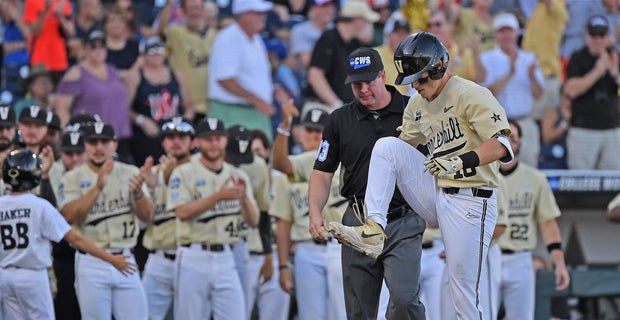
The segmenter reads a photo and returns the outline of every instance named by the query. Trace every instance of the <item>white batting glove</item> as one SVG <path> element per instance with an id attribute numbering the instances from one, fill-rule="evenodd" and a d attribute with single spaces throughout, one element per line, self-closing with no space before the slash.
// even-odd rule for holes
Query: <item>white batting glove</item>
<path id="1" fill-rule="evenodd" d="M 461 158 L 457 156 L 446 159 L 447 158 L 434 158 L 424 163 L 425 168 L 424 171 L 429 171 L 433 175 L 437 177 L 442 177 L 453 174 L 462 169 L 463 169 L 463 162 Z"/>

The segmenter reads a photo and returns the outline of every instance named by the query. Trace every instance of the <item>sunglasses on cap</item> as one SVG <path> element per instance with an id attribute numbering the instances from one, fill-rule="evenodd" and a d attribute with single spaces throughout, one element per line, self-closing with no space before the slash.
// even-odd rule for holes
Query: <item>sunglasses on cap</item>
<path id="1" fill-rule="evenodd" d="M 187 122 L 181 120 L 176 118 L 173 118 L 173 120 L 169 122 L 164 123 L 161 128 L 162 132 L 162 134 L 173 133 L 184 133 L 192 135 L 194 135 L 195 132 L 193 126 Z"/>

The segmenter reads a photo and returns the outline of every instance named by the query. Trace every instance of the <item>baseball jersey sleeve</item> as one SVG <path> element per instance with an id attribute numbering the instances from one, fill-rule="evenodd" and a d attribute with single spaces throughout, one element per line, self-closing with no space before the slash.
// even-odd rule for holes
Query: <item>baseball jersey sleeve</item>
<path id="1" fill-rule="evenodd" d="M 170 177 L 168 185 L 167 201 L 166 210 L 171 211 L 175 210 L 179 206 L 186 204 L 193 200 L 192 198 L 191 191 L 192 187 L 191 182 L 195 180 L 185 176 L 187 166 L 191 165 L 192 162 L 176 167 L 173 171 Z"/>
<path id="2" fill-rule="evenodd" d="M 419 96 L 414 96 L 416 97 L 411 98 L 406 107 L 403 113 L 403 122 L 401 126 L 396 129 L 401 132 L 399 138 L 404 141 L 415 147 L 416 147 L 420 144 L 424 144 L 425 140 L 424 136 L 422 135 L 417 126 L 417 121 L 419 121 L 419 114 L 416 118 L 416 112 L 414 107 Z"/>
<path id="3" fill-rule="evenodd" d="M 509 135 L 510 131 L 505 112 L 503 108 L 488 89 L 479 86 L 475 86 L 468 89 L 472 91 L 470 94 L 465 94 L 462 96 L 464 100 L 464 111 L 468 120 L 468 125 L 475 127 L 475 131 L 483 141 L 492 137 L 499 132 Z"/>
<path id="4" fill-rule="evenodd" d="M 340 153 L 338 134 L 338 127 L 333 114 L 328 119 L 324 127 L 322 140 L 315 160 L 313 168 L 320 171 L 333 173 L 337 170 L 340 163 Z M 348 104 L 344 107 L 350 107 Z"/>
<path id="5" fill-rule="evenodd" d="M 41 227 L 41 233 L 43 237 L 55 242 L 60 242 L 64 237 L 71 229 L 71 227 L 60 213 L 49 202 L 45 201 L 41 201 L 42 205 L 43 213 L 41 216 L 42 221 L 40 225 Z"/>
<path id="6" fill-rule="evenodd" d="M 58 206 L 61 210 L 64 205 L 78 199 L 82 196 L 81 191 L 79 175 L 77 173 L 74 168 L 74 170 L 67 172 L 62 176 L 61 181 L 58 187 L 57 194 L 58 202 Z"/>
<path id="7" fill-rule="evenodd" d="M 289 159 L 293 168 L 294 176 L 294 181 L 304 182 L 305 181 L 309 181 L 310 175 L 312 171 L 313 167 L 314 160 L 316 159 L 316 151 L 308 151 L 297 155 L 289 156 Z"/>

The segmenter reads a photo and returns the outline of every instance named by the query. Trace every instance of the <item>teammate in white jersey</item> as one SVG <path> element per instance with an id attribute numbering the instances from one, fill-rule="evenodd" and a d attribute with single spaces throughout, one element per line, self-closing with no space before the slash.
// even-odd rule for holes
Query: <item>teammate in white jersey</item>
<path id="1" fill-rule="evenodd" d="M 119 162 L 112 159 L 117 146 L 114 130 L 110 125 L 102 122 L 97 122 L 83 128 L 86 154 L 88 159 L 86 163 L 68 172 L 62 177 L 58 195 L 60 209 L 67 221 L 99 247 L 110 252 L 130 255 L 132 263 L 136 260 L 131 251 L 137 242 L 139 220 L 148 223 L 153 217 L 154 206 L 148 194 L 148 190 L 137 167 Z M 86 319 L 101 319 L 109 320 L 113 315 L 115 319 L 147 319 L 147 305 L 145 292 L 138 274 L 127 277 L 111 269 L 90 255 L 78 250 L 75 259 L 75 284 L 82 317 Z"/>
<path id="2" fill-rule="evenodd" d="M 509 120 L 511 132 L 510 139 L 515 158 L 511 163 L 501 165 L 500 170 L 506 181 L 508 204 L 508 229 L 499 239 L 499 245 L 502 251 L 502 267 L 501 288 L 500 292 L 506 314 L 506 319 L 534 319 L 535 293 L 535 273 L 531 251 L 537 246 L 537 229 L 539 229 L 545 243 L 555 265 L 555 278 L 556 290 L 561 291 L 568 287 L 570 280 L 565 264 L 564 256 L 561 245 L 561 234 L 556 220 L 561 214 L 545 175 L 536 169 L 524 163 L 520 162 L 518 157 L 521 145 L 521 128 L 516 121 Z"/>
<path id="3" fill-rule="evenodd" d="M 165 154 L 160 158 L 158 166 L 151 168 L 152 158 L 147 158 L 146 164 L 141 171 L 150 190 L 155 206 L 154 218 L 145 231 L 143 242 L 144 247 L 150 251 L 142 277 L 142 281 L 147 297 L 149 316 L 150 320 L 165 319 L 173 300 L 174 294 L 174 273 L 176 253 L 176 217 L 174 212 L 166 210 L 167 193 L 169 178 L 174 168 L 190 161 L 192 138 L 194 134 L 194 129 L 192 125 L 180 117 L 175 117 L 161 126 L 161 143 Z"/>
<path id="4" fill-rule="evenodd" d="M 167 209 L 173 211 L 177 217 L 177 233 L 176 282 L 174 306 L 175 319 L 209 319 L 212 315 L 215 320 L 226 319 L 246 319 L 246 311 L 243 291 L 231 249 L 238 240 L 238 227 L 239 217 L 243 217 L 244 222 L 251 226 L 257 226 L 259 215 L 249 178 L 244 172 L 224 162 L 226 145 L 228 141 L 223 123 L 217 119 L 208 117 L 201 120 L 197 125 L 195 143 L 200 150 L 200 156 L 174 169 L 168 184 Z"/>
<path id="5" fill-rule="evenodd" d="M 361 227 L 348 227 L 336 222 L 330 223 L 331 231 L 343 242 L 363 252 L 371 253 L 382 252 L 387 222 L 388 205 L 397 185 L 410 207 L 432 226 L 439 226 L 445 246 L 447 267 L 455 314 L 462 319 L 486 319 L 482 312 L 487 308 L 479 297 L 480 279 L 497 216 L 497 187 L 499 160 L 507 162 L 513 158 L 507 136 L 510 131 L 504 111 L 488 89 L 447 72 L 449 57 L 445 47 L 434 35 L 422 32 L 408 36 L 395 51 L 395 63 L 399 73 L 395 84 L 410 84 L 418 93 L 409 100 L 403 115 L 400 138 L 388 137 L 379 139 L 374 146 L 371 157 L 365 198 L 369 219 Z"/>
<path id="6" fill-rule="evenodd" d="M 99 259 L 103 259 L 111 264 L 124 276 L 132 275 L 138 267 L 121 255 L 113 255 L 99 248 L 85 237 L 74 231 L 56 209 L 47 201 L 32 194 L 31 190 L 40 183 L 42 171 L 40 159 L 28 149 L 12 150 L 3 163 L 3 181 L 11 187 L 11 194 L 0 198 L 0 228 L 2 246 L 0 248 L 0 290 L 2 294 L 3 319 L 39 319 L 44 320 L 55 319 L 52 297 L 50 292 L 47 269 L 51 264 L 50 240 L 56 242 L 65 239 L 73 245 Z"/>

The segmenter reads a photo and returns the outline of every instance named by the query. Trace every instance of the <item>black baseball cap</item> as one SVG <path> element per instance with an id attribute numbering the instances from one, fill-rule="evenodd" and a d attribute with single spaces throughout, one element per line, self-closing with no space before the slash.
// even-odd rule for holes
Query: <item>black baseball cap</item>
<path id="1" fill-rule="evenodd" d="M 47 110 L 40 106 L 36 105 L 32 105 L 23 109 L 20 113 L 18 120 L 18 122 L 23 123 L 34 123 L 48 126 L 48 121 Z"/>
<path id="2" fill-rule="evenodd" d="M 307 111 L 301 123 L 301 125 L 305 127 L 314 129 L 323 130 L 324 126 L 327 121 L 329 114 L 326 110 L 315 108 Z"/>
<path id="3" fill-rule="evenodd" d="M 216 118 L 209 117 L 205 117 L 199 121 L 196 127 L 196 136 L 198 137 L 210 135 L 227 135 L 227 133 L 223 122 Z"/>
<path id="4" fill-rule="evenodd" d="M 115 132 L 113 128 L 109 124 L 102 122 L 94 122 L 96 123 L 89 124 L 80 128 L 84 136 L 84 141 L 96 139 L 111 140 L 116 140 Z"/>
<path id="5" fill-rule="evenodd" d="M 71 131 L 78 130 L 82 127 L 98 122 L 102 122 L 102 121 L 98 114 L 82 112 L 72 116 L 69 121 L 67 125 L 67 131 Z"/>
<path id="6" fill-rule="evenodd" d="M 173 118 L 163 123 L 161 129 L 162 137 L 171 134 L 186 134 L 194 137 L 195 131 L 193 125 L 185 119 L 181 117 L 173 117 Z"/>
<path id="7" fill-rule="evenodd" d="M 384 70 L 384 67 L 379 54 L 376 50 L 366 47 L 362 47 L 355 50 L 348 57 L 349 61 L 347 70 L 348 74 L 345 80 L 345 85 L 355 82 L 366 81 L 371 81 L 377 78 L 380 72 Z"/>
<path id="8" fill-rule="evenodd" d="M 16 124 L 16 115 L 14 110 L 12 106 L 8 104 L 1 103 L 0 106 L 0 127 L 4 128 L 7 127 L 14 127 Z"/>
<path id="9" fill-rule="evenodd" d="M 606 17 L 602 15 L 594 15 L 589 18 L 586 25 L 586 29 L 589 35 L 604 35 L 608 33 L 609 31 L 609 23 Z"/>
<path id="10" fill-rule="evenodd" d="M 95 29 L 93 30 L 87 34 L 86 38 L 83 39 L 86 44 L 90 44 L 98 42 L 105 43 L 106 39 L 106 37 L 104 31 L 100 29 Z"/>
<path id="11" fill-rule="evenodd" d="M 52 111 L 48 110 L 46 116 L 46 120 L 48 128 L 57 130 L 61 130 L 61 123 L 60 119 L 57 114 Z"/>
<path id="12" fill-rule="evenodd" d="M 227 129 L 228 137 L 228 143 L 226 149 L 226 157 L 232 164 L 236 165 L 252 163 L 254 158 L 251 148 L 252 138 L 252 131 L 241 125 L 234 125 Z"/>
<path id="13" fill-rule="evenodd" d="M 61 151 L 66 152 L 82 152 L 85 150 L 84 143 L 84 138 L 83 134 L 78 131 L 74 131 L 70 132 L 66 132 L 62 137 L 61 146 Z"/>

